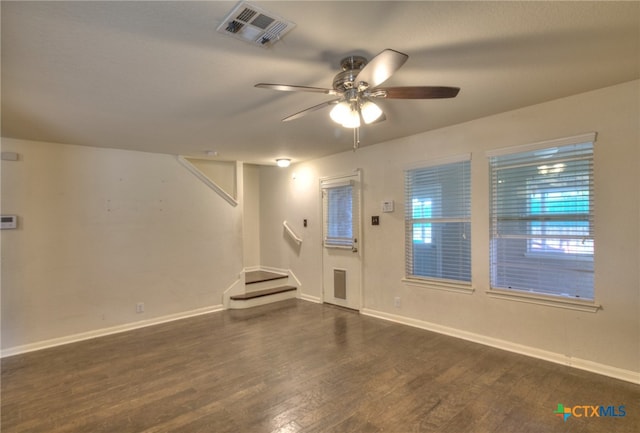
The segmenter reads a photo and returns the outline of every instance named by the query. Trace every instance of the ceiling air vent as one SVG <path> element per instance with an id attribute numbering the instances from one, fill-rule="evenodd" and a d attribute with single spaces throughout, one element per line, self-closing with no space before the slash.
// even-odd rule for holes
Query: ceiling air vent
<path id="1" fill-rule="evenodd" d="M 227 35 L 250 43 L 258 46 L 267 47 L 272 45 L 278 41 L 287 33 L 295 27 L 295 23 L 285 20 L 280 17 L 261 8 L 246 2 L 241 2 L 227 15 L 222 23 L 218 26 L 217 31 Z"/>

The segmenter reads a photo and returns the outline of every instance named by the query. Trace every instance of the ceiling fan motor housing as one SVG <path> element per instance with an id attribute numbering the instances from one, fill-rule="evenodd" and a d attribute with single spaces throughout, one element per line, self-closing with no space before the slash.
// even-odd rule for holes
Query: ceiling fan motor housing
<path id="1" fill-rule="evenodd" d="M 343 93 L 350 89 L 354 88 L 354 83 L 357 76 L 361 70 L 367 63 L 367 59 L 361 56 L 349 56 L 341 60 L 341 65 L 342 71 L 335 76 L 333 82 L 333 88 L 337 91 Z"/>

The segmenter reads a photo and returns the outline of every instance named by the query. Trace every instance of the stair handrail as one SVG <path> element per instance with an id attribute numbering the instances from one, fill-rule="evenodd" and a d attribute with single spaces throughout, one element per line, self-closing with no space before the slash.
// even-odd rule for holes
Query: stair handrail
<path id="1" fill-rule="evenodd" d="M 298 236 L 296 234 L 293 230 L 289 225 L 286 220 L 284 222 L 283 220 L 283 225 L 288 235 L 299 245 L 301 245 L 303 240 Z"/>

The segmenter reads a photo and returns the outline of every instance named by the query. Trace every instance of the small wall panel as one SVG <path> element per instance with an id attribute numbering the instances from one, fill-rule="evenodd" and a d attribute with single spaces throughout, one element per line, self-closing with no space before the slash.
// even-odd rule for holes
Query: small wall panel
<path id="1" fill-rule="evenodd" d="M 346 271 L 339 269 L 334 269 L 334 297 L 340 299 L 346 299 Z"/>

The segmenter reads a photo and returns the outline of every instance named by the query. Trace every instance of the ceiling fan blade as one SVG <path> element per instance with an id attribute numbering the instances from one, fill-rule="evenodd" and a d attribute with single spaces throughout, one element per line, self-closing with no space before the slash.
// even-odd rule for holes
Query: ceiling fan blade
<path id="1" fill-rule="evenodd" d="M 385 81 L 407 61 L 409 55 L 390 49 L 386 49 L 379 54 L 370 61 L 365 66 L 358 74 L 355 81 L 359 84 L 361 82 L 367 83 L 369 88 L 373 88 L 379 85 Z"/>
<path id="2" fill-rule="evenodd" d="M 297 119 L 306 115 L 312 112 L 323 108 L 332 105 L 339 103 L 343 98 L 339 98 L 333 100 L 327 101 L 308 108 L 282 119 L 282 121 L 289 121 Z"/>
<path id="3" fill-rule="evenodd" d="M 427 99 L 448 98 L 452 98 L 456 96 L 461 89 L 456 87 L 432 86 L 410 86 L 408 87 L 391 87 L 374 89 L 374 92 L 380 90 L 385 92 L 387 96 L 382 96 L 387 99 Z"/>
<path id="4" fill-rule="evenodd" d="M 333 89 L 321 88 L 305 86 L 290 85 L 280 84 L 262 83 L 258 83 L 253 87 L 263 88 L 280 91 L 299 91 L 306 92 L 321 93 L 331 95 L 337 95 L 338 93 Z"/>

